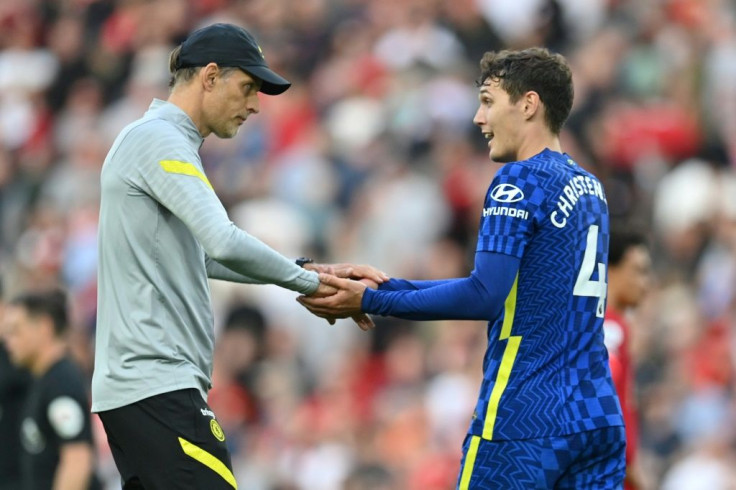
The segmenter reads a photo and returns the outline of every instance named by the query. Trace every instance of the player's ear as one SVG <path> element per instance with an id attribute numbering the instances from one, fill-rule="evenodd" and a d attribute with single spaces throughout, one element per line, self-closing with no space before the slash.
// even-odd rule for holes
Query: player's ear
<path id="1" fill-rule="evenodd" d="M 204 67 L 200 71 L 199 76 L 202 86 L 205 91 L 210 91 L 214 88 L 217 78 L 219 74 L 219 66 L 215 63 L 210 63 Z"/>
<path id="2" fill-rule="evenodd" d="M 521 104 L 522 110 L 524 114 L 526 119 L 531 119 L 540 109 L 541 101 L 538 93 L 534 91 L 527 91 L 522 97 Z"/>

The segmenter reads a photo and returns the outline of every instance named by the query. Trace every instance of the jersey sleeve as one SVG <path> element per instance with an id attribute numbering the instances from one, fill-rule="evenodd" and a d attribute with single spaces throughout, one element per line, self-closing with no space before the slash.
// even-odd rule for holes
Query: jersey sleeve
<path id="1" fill-rule="evenodd" d="M 53 436 L 60 444 L 76 442 L 92 442 L 92 432 L 87 399 L 82 385 L 68 378 L 56 378 L 54 383 L 48 383 L 48 391 L 46 397 L 46 404 L 45 415 Z"/>
<path id="2" fill-rule="evenodd" d="M 413 290 L 419 290 L 434 287 L 448 283 L 457 279 L 458 278 L 450 279 L 428 280 L 410 280 L 398 278 L 392 278 L 378 286 L 378 291 L 390 291 Z"/>
<path id="3" fill-rule="evenodd" d="M 207 255 L 227 268 L 255 282 L 272 283 L 305 294 L 311 294 L 319 284 L 318 275 L 314 272 L 305 270 L 261 241 L 237 227 L 229 218 L 224 207 L 216 195 L 202 168 L 198 155 L 177 142 L 175 138 L 160 137 L 154 142 L 151 135 L 156 133 L 166 135 L 163 131 L 150 131 L 150 134 L 137 134 L 140 155 L 135 160 L 139 187 L 146 193 L 170 211 L 186 225 L 202 246 Z M 136 130 L 140 133 L 145 133 L 146 127 L 142 126 Z"/>
<path id="4" fill-rule="evenodd" d="M 265 284 L 265 282 L 239 273 L 229 268 L 213 259 L 206 254 L 205 255 L 205 262 L 208 278 L 213 279 L 246 284 Z"/>
<path id="5" fill-rule="evenodd" d="M 492 320 L 497 316 L 512 286 L 518 271 L 519 260 L 504 254 L 488 253 L 477 253 L 475 262 L 476 266 L 469 277 L 435 282 L 435 285 L 422 288 L 408 288 L 389 290 L 373 290 L 369 288 L 364 291 L 361 307 L 363 312 L 414 320 L 442 320 L 447 319 Z"/>
<path id="6" fill-rule="evenodd" d="M 521 258 L 536 226 L 543 218 L 543 204 L 546 195 L 530 166 L 512 163 L 506 165 L 499 170 L 492 182 L 486 197 L 480 223 L 476 252 L 497 252 Z"/>

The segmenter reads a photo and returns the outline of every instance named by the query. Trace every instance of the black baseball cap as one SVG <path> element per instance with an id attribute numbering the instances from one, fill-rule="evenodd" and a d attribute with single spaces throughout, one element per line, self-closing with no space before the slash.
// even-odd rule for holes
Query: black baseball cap
<path id="1" fill-rule="evenodd" d="M 290 87 L 290 82 L 274 72 L 267 66 L 263 52 L 253 36 L 244 28 L 231 24 L 217 23 L 194 31 L 182 44 L 176 69 L 182 68 L 206 66 L 211 61 L 223 67 L 238 67 L 262 81 L 261 92 L 270 95 L 277 95 L 282 93 Z"/>

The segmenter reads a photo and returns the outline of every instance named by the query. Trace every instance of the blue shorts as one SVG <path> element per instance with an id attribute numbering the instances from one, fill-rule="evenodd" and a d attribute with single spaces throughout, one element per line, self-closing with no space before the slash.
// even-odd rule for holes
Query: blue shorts
<path id="1" fill-rule="evenodd" d="M 625 475 L 625 427 L 609 427 L 565 436 L 523 440 L 503 441 L 487 441 L 478 436 L 467 435 L 463 447 L 463 456 L 457 490 L 511 489 L 573 489 L 577 490 L 592 489 L 622 489 Z"/>

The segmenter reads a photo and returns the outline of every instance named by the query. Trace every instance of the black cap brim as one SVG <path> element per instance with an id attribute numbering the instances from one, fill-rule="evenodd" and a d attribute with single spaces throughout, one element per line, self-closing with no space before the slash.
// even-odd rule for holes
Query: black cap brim
<path id="1" fill-rule="evenodd" d="M 269 95 L 278 95 L 286 91 L 291 86 L 291 82 L 282 77 L 269 69 L 268 67 L 260 65 L 242 66 L 243 70 L 262 81 L 260 92 Z"/>

